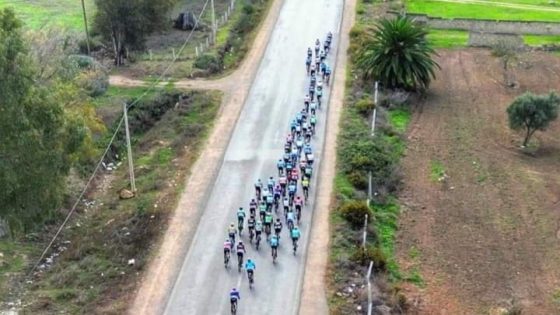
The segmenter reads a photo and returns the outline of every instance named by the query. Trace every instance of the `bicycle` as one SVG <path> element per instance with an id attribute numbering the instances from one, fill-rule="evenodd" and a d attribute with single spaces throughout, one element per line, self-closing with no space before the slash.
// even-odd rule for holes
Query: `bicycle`
<path id="1" fill-rule="evenodd" d="M 238 272 L 241 272 L 243 261 L 243 257 L 242 255 L 238 255 Z"/>
<path id="2" fill-rule="evenodd" d="M 298 245 L 297 243 L 297 239 L 293 239 L 293 254 L 295 257 Z"/>
<path id="3" fill-rule="evenodd" d="M 240 237 L 242 235 L 243 227 L 243 219 L 239 219 L 238 222 L 238 229 Z"/>
<path id="4" fill-rule="evenodd" d="M 253 239 L 255 235 L 254 229 L 249 229 L 249 230 L 250 235 L 249 233 L 250 240 L 251 245 L 253 241 Z"/>
<path id="5" fill-rule="evenodd" d="M 228 251 L 224 253 L 224 264 L 226 269 L 230 268 L 229 267 L 230 256 L 230 252 Z"/>
<path id="6" fill-rule="evenodd" d="M 291 231 L 294 227 L 294 225 L 292 220 L 290 217 L 290 219 L 287 223 L 289 231 Z"/>
<path id="7" fill-rule="evenodd" d="M 303 189 L 304 195 L 304 201 L 306 205 L 307 203 L 307 202 L 309 194 L 309 189 L 308 187 L 304 187 Z"/>
<path id="8" fill-rule="evenodd" d="M 250 289 L 253 289 L 254 279 L 253 270 L 247 270 L 247 272 L 249 284 Z"/>
<path id="9" fill-rule="evenodd" d="M 236 314 L 237 308 L 237 299 L 231 299 L 231 314 Z"/>
<path id="10" fill-rule="evenodd" d="M 276 247 L 272 247 L 272 253 L 273 263 L 276 263 L 277 257 L 277 249 Z"/>
<path id="11" fill-rule="evenodd" d="M 261 234 L 257 234 L 256 237 L 256 250 L 258 251 L 260 246 L 261 238 Z"/>
<path id="12" fill-rule="evenodd" d="M 297 208 L 296 209 L 296 218 L 298 226 L 300 224 L 301 212 L 301 208 L 299 207 Z"/>

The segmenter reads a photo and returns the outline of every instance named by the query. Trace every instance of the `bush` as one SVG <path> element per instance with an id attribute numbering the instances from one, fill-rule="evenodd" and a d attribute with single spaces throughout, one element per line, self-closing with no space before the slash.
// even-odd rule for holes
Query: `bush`
<path id="1" fill-rule="evenodd" d="M 374 109 L 375 105 L 373 101 L 373 100 L 368 97 L 364 97 L 355 103 L 356 110 L 361 114 L 363 115 L 367 115 L 368 114 Z"/>
<path id="2" fill-rule="evenodd" d="M 349 181 L 356 189 L 363 190 L 367 189 L 368 185 L 368 181 L 365 175 L 361 172 L 357 171 L 354 171 L 349 174 L 348 175 L 347 177 Z"/>
<path id="3" fill-rule="evenodd" d="M 80 87 L 84 89 L 89 96 L 93 97 L 97 97 L 103 95 L 107 90 L 109 86 L 109 77 L 104 71 L 100 70 L 89 70 L 81 73 L 76 79 Z"/>
<path id="4" fill-rule="evenodd" d="M 360 201 L 354 200 L 346 203 L 341 206 L 339 210 L 343 218 L 345 218 L 348 222 L 353 228 L 359 228 L 363 226 L 366 213 L 368 216 L 368 222 L 370 222 L 372 215 L 369 208 L 364 201 Z"/>
<path id="5" fill-rule="evenodd" d="M 385 255 L 380 248 L 367 246 L 364 250 L 360 245 L 351 256 L 351 260 L 363 266 L 368 266 L 371 261 L 373 261 L 373 267 L 376 272 L 385 271 L 387 264 L 387 259 Z"/>
<path id="6" fill-rule="evenodd" d="M 222 62 L 218 57 L 208 54 L 203 54 L 196 58 L 194 62 L 194 67 L 198 68 L 199 69 L 206 70 L 211 74 L 220 72 L 223 69 Z"/>

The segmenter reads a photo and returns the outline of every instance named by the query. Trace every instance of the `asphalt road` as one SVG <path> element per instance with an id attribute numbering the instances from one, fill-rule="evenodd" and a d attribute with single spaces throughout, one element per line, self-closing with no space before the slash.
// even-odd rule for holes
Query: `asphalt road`
<path id="1" fill-rule="evenodd" d="M 310 194 L 310 202 L 302 212 L 302 236 L 297 255 L 293 256 L 287 230 L 283 229 L 277 264 L 272 263 L 270 247 L 263 241 L 258 252 L 248 242 L 248 232 L 244 230 L 243 239 L 248 246 L 248 252 L 245 258 L 253 258 L 256 264 L 254 289 L 250 291 L 245 272 L 238 273 L 236 266 L 237 258 L 232 254 L 231 269 L 225 269 L 223 263 L 223 243 L 227 236 L 227 226 L 232 222 L 236 222 L 236 210 L 241 205 L 248 211 L 249 202 L 254 194 L 254 183 L 257 178 L 265 179 L 276 174 L 276 162 L 282 155 L 285 136 L 289 131 L 289 123 L 302 107 L 309 80 L 305 72 L 305 59 L 307 47 L 313 46 L 316 38 L 323 40 L 329 30 L 333 32 L 333 49 L 338 45 L 338 32 L 342 17 L 343 0 L 285 0 L 277 22 L 262 60 L 242 112 L 232 135 L 222 135 L 231 138 L 220 170 L 206 204 L 205 209 L 192 243 L 167 303 L 165 314 L 230 314 L 229 292 L 233 286 L 240 289 L 241 297 L 238 306 L 238 314 L 296 314 L 298 311 L 312 211 L 327 211 L 327 209 L 313 209 L 314 191 L 318 180 L 332 180 L 332 178 L 322 179 L 318 173 L 314 174 Z M 312 141 L 316 162 L 314 169 L 318 170 L 321 159 L 325 128 L 327 102 L 329 91 L 327 87 L 322 109 L 318 115 L 318 132 Z M 336 52 L 332 50 L 326 61 L 333 67 Z"/>

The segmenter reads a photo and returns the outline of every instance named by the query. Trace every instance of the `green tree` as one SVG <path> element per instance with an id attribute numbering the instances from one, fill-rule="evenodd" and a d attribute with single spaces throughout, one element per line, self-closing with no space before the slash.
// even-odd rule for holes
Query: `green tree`
<path id="1" fill-rule="evenodd" d="M 507 109 L 510 128 L 517 130 L 523 129 L 525 132 L 523 146 L 527 146 L 528 143 L 533 134 L 538 130 L 544 131 L 552 121 L 556 119 L 558 115 L 558 108 L 560 105 L 560 98 L 557 94 L 553 93 L 545 95 L 537 95 L 530 93 L 525 93 L 514 100 L 514 101 Z"/>
<path id="2" fill-rule="evenodd" d="M 115 59 L 115 65 L 122 65 L 129 49 L 133 50 L 142 49 L 147 35 L 157 30 L 164 28 L 169 20 L 167 16 L 169 12 L 173 7 L 177 0 L 96 0 L 95 3 L 97 8 L 93 23 L 94 32 L 101 34 L 107 42 L 111 42 Z"/>
<path id="3" fill-rule="evenodd" d="M 49 89 L 35 83 L 37 73 L 21 35 L 21 24 L 11 9 L 5 9 L 0 12 L 0 85 L 0 134 L 2 138 L 0 145 L 0 218 L 8 222 L 12 234 L 28 231 L 56 216 L 56 210 L 62 203 L 65 179 L 71 164 L 72 155 L 80 149 L 84 136 L 84 127 L 80 119 L 66 116 L 62 106 Z"/>
<path id="4" fill-rule="evenodd" d="M 369 32 L 362 46 L 357 52 L 356 65 L 361 69 L 366 79 L 373 78 L 379 81 L 390 89 L 399 88 L 410 90 L 426 89 L 435 75 L 434 70 L 440 66 L 432 59 L 435 52 L 431 47 L 426 39 L 427 30 L 415 24 L 409 17 L 400 16 L 394 19 L 384 19 L 377 23 L 373 32 Z"/>

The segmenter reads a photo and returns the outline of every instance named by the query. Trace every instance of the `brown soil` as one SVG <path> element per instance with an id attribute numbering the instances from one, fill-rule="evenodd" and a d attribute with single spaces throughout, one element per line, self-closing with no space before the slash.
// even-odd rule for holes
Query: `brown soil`
<path id="1" fill-rule="evenodd" d="M 539 148 L 525 154 L 519 147 L 521 136 L 509 130 L 505 110 L 515 97 L 526 91 L 541 93 L 560 89 L 560 58 L 544 53 L 521 54 L 511 71 L 518 84 L 517 89 L 504 86 L 504 75 L 501 60 L 486 50 L 470 49 L 450 51 L 441 51 L 438 60 L 442 68 L 427 97 L 417 109 L 410 127 L 407 156 L 403 160 L 405 188 L 400 197 L 404 210 L 397 242 L 397 255 L 404 274 L 418 269 L 427 285 L 422 289 L 410 284 L 405 286 L 409 298 L 420 301 L 417 311 L 421 314 L 486 314 L 499 307 L 508 308 L 515 304 L 522 306 L 524 314 L 558 314 L 560 309 L 554 300 L 560 289 L 560 250 L 558 232 L 560 225 L 560 140 L 557 136 L 560 131 L 560 123 L 555 122 L 547 132 L 536 134 L 534 141 Z M 431 164 L 438 160 L 444 167 L 448 178 L 442 181 L 431 179 Z"/>

